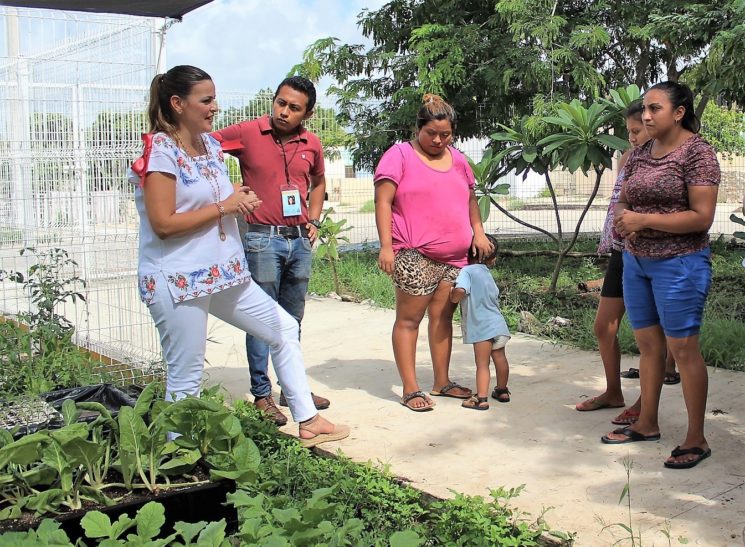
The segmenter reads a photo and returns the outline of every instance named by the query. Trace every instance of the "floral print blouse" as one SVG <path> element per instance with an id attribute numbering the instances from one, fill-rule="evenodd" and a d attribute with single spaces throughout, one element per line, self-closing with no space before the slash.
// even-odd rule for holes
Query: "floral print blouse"
<path id="1" fill-rule="evenodd" d="M 140 218 L 138 275 L 140 296 L 143 302 L 149 305 L 159 284 L 166 286 L 174 302 L 180 302 L 208 295 L 251 280 L 235 216 L 223 217 L 223 227 L 226 237 L 225 241 L 221 241 L 215 208 L 215 221 L 189 234 L 162 239 L 157 236 L 151 226 L 145 209 L 142 189 L 138 187 L 135 192 L 135 200 Z M 176 177 L 176 212 L 180 213 L 205 207 L 223 200 L 233 193 L 222 151 L 216 140 L 207 134 L 202 134 L 207 155 L 191 158 L 165 133 L 156 133 L 153 137 L 147 172 L 161 172 Z M 138 186 L 141 179 L 130 170 L 129 181 Z"/>

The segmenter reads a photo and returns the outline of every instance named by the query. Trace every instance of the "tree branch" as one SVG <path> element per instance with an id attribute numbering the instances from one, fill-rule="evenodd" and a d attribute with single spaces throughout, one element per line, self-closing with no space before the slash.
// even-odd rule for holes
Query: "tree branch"
<path id="1" fill-rule="evenodd" d="M 498 203 L 490 195 L 489 197 L 490 201 L 495 207 L 509 218 L 518 223 L 526 227 L 544 234 L 545 235 L 558 244 L 558 240 L 555 235 L 551 233 L 546 230 L 522 220 L 512 214 Z"/>
<path id="2" fill-rule="evenodd" d="M 562 226 L 559 211 L 558 205 L 555 192 L 550 177 L 548 168 L 546 170 L 545 177 L 552 201 L 557 223 L 557 227 L 558 239 L 556 239 L 557 243 L 561 244 L 563 240 Z"/>
<path id="3" fill-rule="evenodd" d="M 574 231 L 573 237 L 570 243 L 567 247 L 567 251 L 572 249 L 578 238 L 579 232 L 583 221 L 596 196 L 598 192 L 601 180 L 605 168 L 604 166 L 599 169 L 595 166 L 596 175 L 596 179 L 593 190 L 579 218 Z"/>

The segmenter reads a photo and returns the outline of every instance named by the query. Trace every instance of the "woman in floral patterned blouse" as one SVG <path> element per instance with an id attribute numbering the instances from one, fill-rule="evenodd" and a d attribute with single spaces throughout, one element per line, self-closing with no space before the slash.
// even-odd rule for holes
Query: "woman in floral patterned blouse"
<path id="1" fill-rule="evenodd" d="M 622 189 L 615 213 L 615 228 L 626 240 L 623 283 L 624 301 L 640 352 L 641 413 L 636 424 L 615 430 L 601 439 L 608 444 L 659 440 L 658 408 L 664 373 L 664 357 L 667 344 L 679 368 L 688 416 L 688 429 L 684 440 L 664 463 L 665 467 L 679 469 L 692 467 L 712 454 L 704 435 L 704 419 L 708 388 L 707 370 L 699 346 L 699 334 L 705 301 L 712 280 L 708 231 L 713 221 L 720 178 L 720 167 L 714 149 L 698 135 L 700 124 L 694 112 L 692 91 L 686 86 L 675 82 L 662 82 L 645 92 L 643 120 L 651 141 L 633 151 L 626 165 Z"/>
<path id="2" fill-rule="evenodd" d="M 293 418 L 299 423 L 301 442 L 307 446 L 344 438 L 350 433 L 347 427 L 333 424 L 318 414 L 313 403 L 304 368 L 298 334 L 298 323 L 251 280 L 237 226 L 236 215 L 249 214 L 262 203 L 247 187 L 235 191 L 229 179 L 220 146 L 209 134 L 217 108 L 214 83 L 206 72 L 191 66 L 176 66 L 164 74 L 157 75 L 152 82 L 149 110 L 151 132 L 143 136 L 145 149 L 142 157 L 134 164 L 129 179 L 138 185 L 135 196 L 140 219 L 140 245 L 138 271 L 141 298 L 147 306 L 159 332 L 167 366 L 166 397 L 172 400 L 199 393 L 204 362 L 208 314 L 213 315 L 263 340 L 269 345 L 275 370 L 284 389 Z"/>

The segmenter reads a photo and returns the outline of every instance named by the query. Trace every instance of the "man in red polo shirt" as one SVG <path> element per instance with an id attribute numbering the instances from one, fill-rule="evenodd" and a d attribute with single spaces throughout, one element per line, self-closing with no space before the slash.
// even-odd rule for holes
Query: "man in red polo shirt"
<path id="1" fill-rule="evenodd" d="M 213 133 L 225 150 L 239 160 L 243 184 L 251 188 L 262 201 L 262 206 L 246 217 L 248 229 L 243 242 L 252 278 L 289 313 L 300 323 L 304 314 L 306 292 L 311 270 L 311 247 L 315 241 L 326 190 L 323 151 L 318 137 L 304 128 L 302 122 L 312 116 L 317 92 L 309 80 L 296 76 L 281 81 L 273 98 L 271 115 L 232 125 Z M 288 419 L 277 407 L 273 399 L 268 371 L 269 348 L 263 341 L 246 334 L 246 345 L 254 404 L 280 425 L 284 425 Z M 327 408 L 330 404 L 327 399 L 312 395 L 317 409 Z M 282 393 L 279 404 L 287 406 Z"/>

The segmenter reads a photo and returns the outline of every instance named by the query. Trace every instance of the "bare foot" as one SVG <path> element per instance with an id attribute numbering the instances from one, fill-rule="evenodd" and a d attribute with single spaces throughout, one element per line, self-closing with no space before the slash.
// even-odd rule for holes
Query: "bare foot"
<path id="1" fill-rule="evenodd" d="M 403 397 L 402 404 L 413 410 L 422 410 L 431 409 L 434 405 L 433 401 L 422 392 L 420 391 L 415 391 Z"/>
<path id="2" fill-rule="evenodd" d="M 624 400 L 623 398 L 614 400 L 609 397 L 606 393 L 601 394 L 601 395 L 579 402 L 575 405 L 575 409 L 579 411 L 591 411 L 608 408 L 620 408 L 625 406 Z"/>

